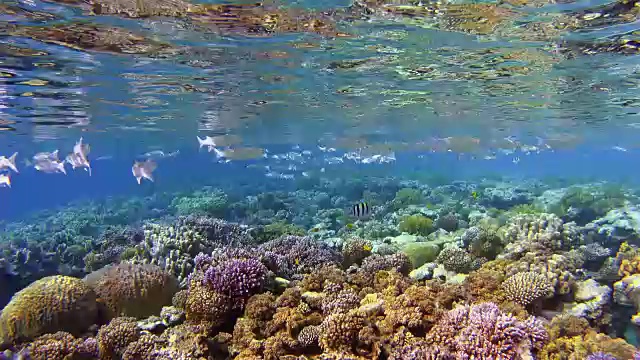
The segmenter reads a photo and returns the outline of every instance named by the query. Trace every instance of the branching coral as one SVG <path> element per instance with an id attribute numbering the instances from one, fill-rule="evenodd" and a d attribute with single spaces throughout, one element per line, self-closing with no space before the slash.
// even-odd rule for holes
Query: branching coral
<path id="1" fill-rule="evenodd" d="M 342 261 L 340 253 L 332 249 L 324 243 L 313 239 L 309 237 L 302 237 L 287 235 L 258 246 L 258 253 L 262 254 L 262 260 L 267 266 L 272 271 L 278 276 L 286 278 L 302 278 L 303 274 L 310 273 L 316 270 L 318 267 L 333 264 L 339 265 Z"/>
<path id="2" fill-rule="evenodd" d="M 534 351 L 540 349 L 548 339 L 548 334 L 541 322 L 532 317 L 523 322 L 518 320 L 511 315 L 502 313 L 494 303 L 483 303 L 478 305 L 466 306 L 460 306 L 450 311 L 434 326 L 426 337 L 427 341 L 435 346 L 441 346 L 456 354 L 457 359 L 528 359 Z"/>
<path id="3" fill-rule="evenodd" d="M 215 293 L 224 295 L 232 301 L 233 307 L 241 309 L 248 298 L 253 295 L 259 292 L 263 287 L 267 278 L 267 268 L 255 259 L 229 259 L 229 260 L 208 268 L 204 275 L 204 283 L 212 289 Z"/>

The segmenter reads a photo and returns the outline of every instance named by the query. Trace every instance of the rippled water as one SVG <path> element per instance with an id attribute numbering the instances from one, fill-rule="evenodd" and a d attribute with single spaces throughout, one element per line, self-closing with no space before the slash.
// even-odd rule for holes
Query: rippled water
<path id="1" fill-rule="evenodd" d="M 10 205 L 2 210 L 7 216 L 21 209 L 43 207 L 84 196 L 140 190 L 131 174 L 131 164 L 153 151 L 161 151 L 155 187 L 217 182 L 233 184 L 230 179 L 285 181 L 335 169 L 342 175 L 355 176 L 367 170 L 398 177 L 425 171 L 458 178 L 481 175 L 587 177 L 632 180 L 636 174 L 625 165 L 634 160 L 640 131 L 639 105 L 638 2 L 514 0 L 498 3 L 375 1 L 352 4 L 345 1 L 280 3 L 204 8 L 178 1 L 154 0 L 53 0 L 49 1 L 2 1 L 0 56 L 0 151 L 7 156 L 17 150 L 21 174 L 14 176 L 12 190 L 0 189 Z M 66 155 L 81 136 L 91 146 L 92 178 L 79 171 L 68 176 L 38 173 L 23 162 L 37 152 L 58 150 Z M 216 143 L 235 152 L 228 163 L 198 145 L 197 136 L 219 136 Z"/>

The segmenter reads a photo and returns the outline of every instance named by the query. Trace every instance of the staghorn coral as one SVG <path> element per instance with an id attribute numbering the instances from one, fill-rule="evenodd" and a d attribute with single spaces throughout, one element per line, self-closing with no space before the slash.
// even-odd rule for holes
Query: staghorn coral
<path id="1" fill-rule="evenodd" d="M 106 360 L 112 360 L 120 359 L 130 343 L 132 343 L 138 340 L 140 336 L 140 331 L 137 326 L 135 318 L 127 317 L 117 317 L 112 320 L 106 325 L 102 326 L 98 332 L 96 339 L 98 343 L 101 359 Z"/>
<path id="2" fill-rule="evenodd" d="M 145 265 L 122 263 L 117 265 L 105 267 L 86 276 L 85 281 L 96 293 L 105 305 L 108 311 L 108 317 L 127 316 L 142 318 L 159 313 L 163 306 L 170 305 L 174 294 L 178 291 L 177 280 L 157 266 L 149 264 Z"/>
<path id="3" fill-rule="evenodd" d="M 460 359 L 489 358 L 498 360 L 503 359 L 527 359 L 531 357 L 532 352 L 541 348 L 548 339 L 548 333 L 541 323 L 533 317 L 521 322 L 511 315 L 502 313 L 495 303 L 483 303 L 469 306 L 459 306 L 445 314 L 431 330 L 426 338 L 430 344 L 446 348 L 453 353 Z"/>
<path id="4" fill-rule="evenodd" d="M 57 332 L 52 334 L 46 334 L 39 337 L 22 350 L 27 353 L 30 360 L 54 360 L 83 359 L 89 360 L 99 358 L 98 344 L 95 338 L 77 339 L 70 334 L 65 332 Z"/>
<path id="5" fill-rule="evenodd" d="M 43 278 L 34 282 L 27 287 L 15 294 L 0 315 L 0 343 L 13 343 L 34 338 L 45 333 L 53 333 L 59 331 L 65 331 L 75 335 L 79 334 L 89 328 L 97 318 L 97 310 L 96 293 L 80 279 L 57 275 Z"/>
<path id="6" fill-rule="evenodd" d="M 507 299 L 515 302 L 521 305 L 526 306 L 548 296 L 553 294 L 553 290 L 546 277 L 534 272 L 520 272 L 507 278 L 501 285 Z"/>

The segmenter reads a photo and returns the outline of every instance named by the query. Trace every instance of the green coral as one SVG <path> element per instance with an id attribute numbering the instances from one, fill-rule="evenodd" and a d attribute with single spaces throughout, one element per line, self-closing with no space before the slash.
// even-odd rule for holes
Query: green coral
<path id="1" fill-rule="evenodd" d="M 566 214 L 570 208 L 583 209 L 588 209 L 594 212 L 595 216 L 602 216 L 611 210 L 623 206 L 627 199 L 627 195 L 621 187 L 612 185 L 602 185 L 596 188 L 586 188 L 581 186 L 569 187 L 559 203 L 549 210 L 557 215 L 562 216 Z"/>
<path id="2" fill-rule="evenodd" d="M 207 215 L 215 217 L 224 217 L 229 204 L 229 198 L 223 191 L 204 189 L 206 190 L 197 191 L 190 195 L 175 198 L 171 203 L 171 207 L 175 210 L 178 215 Z"/>
<path id="3" fill-rule="evenodd" d="M 394 208 L 397 209 L 405 208 L 409 205 L 416 205 L 420 204 L 424 202 L 424 198 L 421 191 L 419 189 L 409 188 L 403 188 L 398 190 L 392 202 Z"/>
<path id="4" fill-rule="evenodd" d="M 422 215 L 412 215 L 402 219 L 399 224 L 399 231 L 406 232 L 410 234 L 421 235 L 425 236 L 433 232 L 434 228 L 433 219 L 429 218 Z"/>
<path id="5" fill-rule="evenodd" d="M 509 210 L 510 213 L 517 214 L 540 214 L 544 212 L 543 210 L 539 208 L 532 204 L 520 204 L 513 207 Z"/>
<path id="6" fill-rule="evenodd" d="M 287 223 L 283 221 L 279 221 L 271 224 L 266 225 L 262 227 L 257 228 L 252 235 L 255 240 L 259 243 L 263 243 L 280 237 L 284 235 L 289 235 L 304 236 L 306 233 L 304 229 L 296 225 Z"/>
<path id="7" fill-rule="evenodd" d="M 58 275 L 43 278 L 34 282 L 14 295 L 10 302 L 2 311 L 0 318 L 0 344 L 7 343 L 13 343 L 34 338 L 45 333 L 53 333 L 57 331 L 64 331 L 74 334 L 79 334 L 88 329 L 95 322 L 97 315 L 97 304 L 95 292 L 81 280 L 76 278 Z"/>
<path id="8" fill-rule="evenodd" d="M 417 242 L 415 243 L 409 243 L 403 247 L 402 252 L 408 257 L 412 264 L 414 268 L 417 268 L 428 262 L 433 262 L 437 257 L 440 251 L 440 247 L 437 245 L 430 242 Z"/>

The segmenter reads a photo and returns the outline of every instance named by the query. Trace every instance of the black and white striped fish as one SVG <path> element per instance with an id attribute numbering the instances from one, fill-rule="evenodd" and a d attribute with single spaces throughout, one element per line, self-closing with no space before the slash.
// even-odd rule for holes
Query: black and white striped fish
<path id="1" fill-rule="evenodd" d="M 350 214 L 351 215 L 357 218 L 365 218 L 369 216 L 370 214 L 371 209 L 367 202 L 361 202 L 360 203 L 352 205 L 351 207 Z"/>

